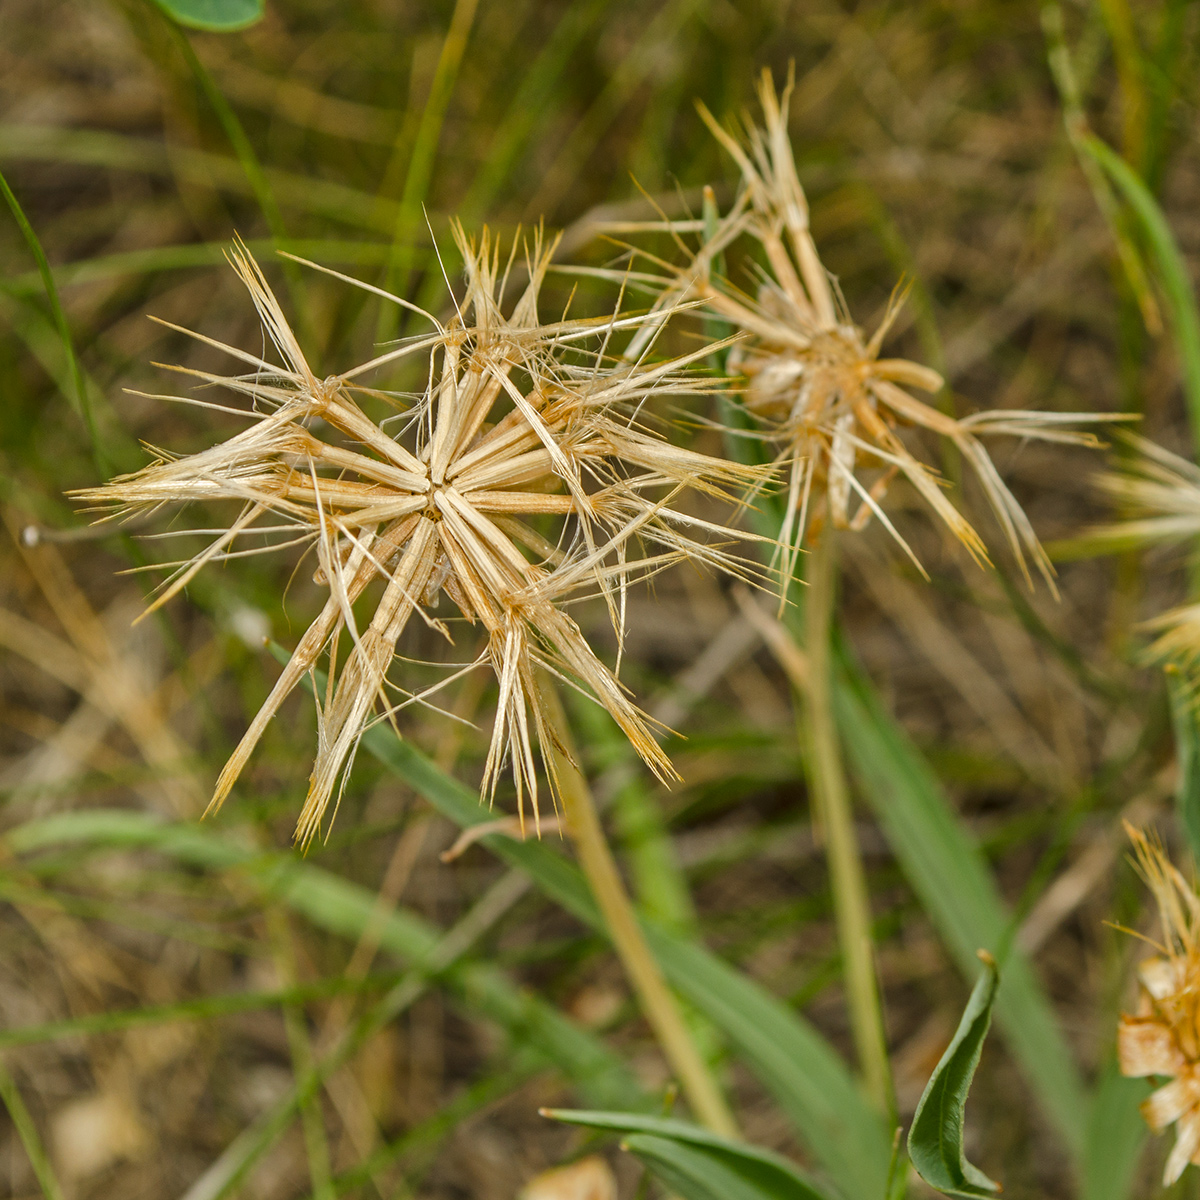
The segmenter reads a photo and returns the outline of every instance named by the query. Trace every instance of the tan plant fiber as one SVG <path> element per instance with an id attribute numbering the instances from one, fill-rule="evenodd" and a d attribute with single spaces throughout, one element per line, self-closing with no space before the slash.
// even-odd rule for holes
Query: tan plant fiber
<path id="1" fill-rule="evenodd" d="M 758 92 L 766 124 L 760 128 L 746 118 L 739 129 L 725 130 L 701 104 L 701 117 L 741 169 L 741 187 L 731 210 L 707 229 L 705 241 L 682 270 L 656 258 L 658 273 L 639 273 L 639 283 L 658 288 L 665 311 L 690 298 L 746 336 L 728 354 L 727 371 L 744 379 L 741 400 L 789 474 L 786 514 L 779 539 L 786 557 L 784 579 L 791 579 L 801 545 L 828 520 L 837 528 L 860 530 L 876 516 L 921 570 L 915 554 L 882 509 L 883 499 L 896 476 L 904 477 L 978 563 L 988 561 L 983 539 L 950 500 L 938 472 L 915 455 L 897 431 L 914 426 L 951 441 L 974 471 L 1027 580 L 1029 557 L 1053 589 L 1053 569 L 1021 506 L 1002 479 L 979 436 L 998 435 L 1095 446 L 1095 436 L 1067 427 L 1112 417 L 1019 410 L 981 412 L 958 420 L 912 395 L 912 388 L 933 395 L 944 383 L 938 372 L 910 360 L 879 357 L 886 337 L 903 304 L 903 292 L 895 293 L 878 328 L 869 337 L 850 317 L 835 281 L 823 266 L 810 230 L 808 203 L 799 180 L 786 126 L 792 79 L 778 96 L 769 70 L 764 70 Z M 753 297 L 716 272 L 718 258 L 744 234 L 758 243 L 766 260 Z M 695 229 L 694 221 L 676 228 Z"/>
<path id="2" fill-rule="evenodd" d="M 487 646 L 471 666 L 490 665 L 498 681 L 497 711 L 483 779 L 483 795 L 492 798 L 504 763 L 510 762 L 521 816 L 527 798 L 539 812 L 535 744 L 548 763 L 550 740 L 534 676 L 542 668 L 583 690 L 610 713 L 648 766 L 664 781 L 675 775 L 647 719 L 565 609 L 565 601 L 600 595 L 606 603 L 621 647 L 627 585 L 682 559 L 742 575 L 741 560 L 722 547 L 737 535 L 677 508 L 679 494 L 690 489 L 730 499 L 763 483 L 763 472 L 673 445 L 647 424 L 645 405 L 661 392 L 681 393 L 709 386 L 686 370 L 699 353 L 660 363 L 609 358 L 608 338 L 642 318 L 618 316 L 539 323 L 538 294 L 555 247 L 536 234 L 504 258 L 486 230 L 477 244 L 456 226 L 453 233 L 465 265 L 465 290 L 447 324 L 425 313 L 432 329 L 341 375 L 317 378 L 258 266 L 240 242 L 229 256 L 283 365 L 194 334 L 244 364 L 245 373 L 227 376 L 173 368 L 249 400 L 249 406 L 223 409 L 249 422 L 247 429 L 182 459 L 160 451 L 151 466 L 75 496 L 126 517 L 172 503 L 228 501 L 240 506 L 235 518 L 166 581 L 154 605 L 165 603 L 206 563 L 260 550 L 237 550 L 234 543 L 256 534 L 314 548 L 327 599 L 219 777 L 209 810 L 222 804 L 281 702 L 323 659 L 329 680 L 318 700 L 318 749 L 295 837 L 305 845 L 317 834 L 367 725 L 429 695 L 407 691 L 387 678 L 398 640 L 414 615 L 450 639 L 449 627 L 431 613 L 444 593 L 468 623 L 482 625 Z M 425 394 L 406 405 L 357 381 L 415 354 L 429 359 Z M 501 302 L 521 248 L 527 281 L 507 315 Z M 353 605 L 374 580 L 383 587 L 370 618 L 361 624 Z M 401 408 L 395 433 L 367 413 L 388 399 Z"/>
<path id="3" fill-rule="evenodd" d="M 1200 467 L 1147 439 L 1125 432 L 1119 436 L 1134 454 L 1124 457 L 1117 468 L 1097 476 L 1097 485 L 1123 514 L 1117 521 L 1089 530 L 1084 541 L 1101 543 L 1107 549 L 1124 549 L 1183 542 L 1195 543 L 1200 536 Z M 1181 668 L 1194 678 L 1200 669 L 1200 603 L 1190 603 L 1171 609 L 1144 623 L 1143 628 L 1158 634 L 1147 653 L 1152 661 L 1165 662 L 1170 669 Z"/>
<path id="4" fill-rule="evenodd" d="M 1147 959 L 1138 967 L 1139 999 L 1137 1014 L 1122 1014 L 1118 1029 L 1118 1059 L 1122 1074 L 1133 1077 L 1154 1076 L 1167 1077 L 1169 1082 L 1155 1090 L 1140 1107 L 1145 1120 L 1156 1133 L 1176 1125 L 1176 1141 L 1165 1166 L 1163 1182 L 1168 1186 L 1177 1180 L 1188 1163 L 1200 1164 L 1200 900 L 1194 888 L 1171 863 L 1159 843 L 1126 823 L 1126 830 L 1134 845 L 1137 866 L 1156 900 L 1164 939 L 1157 956 Z"/>

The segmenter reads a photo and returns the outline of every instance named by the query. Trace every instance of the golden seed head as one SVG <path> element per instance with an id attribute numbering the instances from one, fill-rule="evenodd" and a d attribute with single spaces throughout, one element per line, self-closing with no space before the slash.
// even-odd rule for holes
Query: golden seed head
<path id="1" fill-rule="evenodd" d="M 476 662 L 493 668 L 500 692 L 482 788 L 491 798 L 505 761 L 511 765 L 521 813 L 527 796 L 538 813 L 535 746 L 549 746 L 536 677 L 543 670 L 579 686 L 608 711 L 652 770 L 664 781 L 675 776 L 648 723 L 612 670 L 602 663 L 562 604 L 593 594 L 605 600 L 621 645 L 627 585 L 683 558 L 742 575 L 741 561 L 709 540 L 736 536 L 678 509 L 674 500 L 688 488 L 716 496 L 762 484 L 763 472 L 674 445 L 644 424 L 645 405 L 663 391 L 682 393 L 698 387 L 686 370 L 699 353 L 661 364 L 611 359 L 604 351 L 614 330 L 639 324 L 636 316 L 539 322 L 537 297 L 554 249 L 537 235 L 525 252 L 526 285 L 508 313 L 501 304 L 519 246 L 503 261 L 486 231 L 478 244 L 454 228 L 467 279 L 453 319 L 444 325 L 426 313 L 433 329 L 337 376 L 316 378 L 257 264 L 240 243 L 230 256 L 284 365 L 213 342 L 251 369 L 234 377 L 184 372 L 250 399 L 250 406 L 225 410 L 251 422 L 248 428 L 196 454 L 176 459 L 162 450 L 148 467 L 76 496 L 126 515 L 192 501 L 233 501 L 241 508 L 227 528 L 167 580 L 153 606 L 167 602 L 207 563 L 260 550 L 236 550 L 239 539 L 266 534 L 278 545 L 306 545 L 316 551 L 315 580 L 329 590 L 323 610 L 304 634 L 274 688 L 220 775 L 210 807 L 221 805 L 282 700 L 323 659 L 329 682 L 318 702 L 319 746 L 296 836 L 304 844 L 317 834 L 367 725 L 427 696 L 406 691 L 387 677 L 399 638 L 414 615 L 449 638 L 448 626 L 429 612 L 444 593 L 468 623 L 482 625 L 487 646 Z M 381 424 L 370 416 L 363 403 L 390 398 L 358 381 L 371 372 L 414 354 L 429 359 L 424 396 Z M 375 579 L 384 589 L 365 628 L 352 606 Z"/>
<path id="2" fill-rule="evenodd" d="M 1109 418 L 1099 414 L 1063 414 L 1009 410 L 956 419 L 911 392 L 939 393 L 944 383 L 937 371 L 909 360 L 879 358 L 887 334 L 902 307 L 904 292 L 895 293 L 879 326 L 869 338 L 852 320 L 834 280 L 823 266 L 810 230 L 808 203 L 797 172 L 786 126 L 792 79 L 778 96 L 768 69 L 758 87 L 764 125 L 745 120 L 730 132 L 699 106 L 711 131 L 741 168 L 741 191 L 727 215 L 706 221 L 705 240 L 682 270 L 668 268 L 659 278 L 660 302 L 669 309 L 690 298 L 744 335 L 727 358 L 728 371 L 744 380 L 742 400 L 776 450 L 776 464 L 789 471 L 786 514 L 780 536 L 784 557 L 784 579 L 791 578 L 801 545 L 826 525 L 858 531 L 876 517 L 921 569 L 917 557 L 883 510 L 883 501 L 894 479 L 903 477 L 978 563 L 987 562 L 987 551 L 981 536 L 948 498 L 939 472 L 916 456 L 897 431 L 914 426 L 953 443 L 971 467 L 1027 580 L 1030 558 L 1053 589 L 1053 569 L 1020 504 L 1003 481 L 979 438 L 984 433 L 1095 446 L 1095 437 L 1068 427 Z M 760 270 L 756 295 L 749 295 L 718 273 L 717 265 L 726 249 L 744 235 L 759 243 L 768 265 Z"/>
<path id="3" fill-rule="evenodd" d="M 1164 938 L 1160 954 L 1143 962 L 1139 968 L 1139 1011 L 1121 1016 L 1118 1031 L 1118 1060 L 1122 1074 L 1133 1077 L 1160 1076 L 1170 1079 L 1141 1105 L 1142 1116 L 1156 1133 L 1174 1124 L 1177 1139 L 1165 1166 L 1163 1181 L 1168 1186 L 1176 1181 L 1189 1162 L 1200 1164 L 1200 897 L 1169 860 L 1160 844 L 1126 823 L 1126 830 L 1134 844 L 1137 867 L 1156 898 Z"/>

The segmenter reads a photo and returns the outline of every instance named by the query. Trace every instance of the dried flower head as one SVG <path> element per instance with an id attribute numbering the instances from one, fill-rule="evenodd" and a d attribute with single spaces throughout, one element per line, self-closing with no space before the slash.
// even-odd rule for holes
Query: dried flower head
<path id="1" fill-rule="evenodd" d="M 1113 550 L 1193 541 L 1200 536 L 1200 468 L 1147 439 L 1124 432 L 1119 437 L 1133 453 L 1123 457 L 1117 468 L 1097 476 L 1097 485 L 1123 514 L 1118 520 L 1090 530 L 1086 540 Z M 1148 658 L 1182 669 L 1194 678 L 1200 671 L 1200 604 L 1192 603 L 1174 608 L 1145 623 L 1144 628 L 1159 634 L 1149 649 Z"/>
<path id="2" fill-rule="evenodd" d="M 296 836 L 304 844 L 317 833 L 367 725 L 421 699 L 388 678 L 398 639 L 414 616 L 450 638 L 448 627 L 431 613 L 444 593 L 467 622 L 482 625 L 488 644 L 473 665 L 491 664 L 500 692 L 482 789 L 491 798 L 504 762 L 510 761 L 522 815 L 526 796 L 538 814 L 535 744 L 545 753 L 551 738 L 539 699 L 537 673 L 542 668 L 582 689 L 606 709 L 659 779 L 675 776 L 645 716 L 589 644 L 563 602 L 598 594 L 607 602 L 620 646 L 627 584 L 682 558 L 740 573 L 739 561 L 713 541 L 734 535 L 672 506 L 680 491 L 693 488 L 720 497 L 761 483 L 761 472 L 673 445 L 638 418 L 655 392 L 700 387 L 684 370 L 697 355 L 658 364 L 609 359 L 605 349 L 613 330 L 638 324 L 635 316 L 539 323 L 538 296 L 554 248 L 537 235 L 525 252 L 526 285 L 507 316 L 501 303 L 519 248 L 515 242 L 505 265 L 486 231 L 478 245 L 454 228 L 467 279 L 453 319 L 444 325 L 426 313 L 432 329 L 341 375 L 316 377 L 256 263 L 240 244 L 230 256 L 284 365 L 198 336 L 246 365 L 245 373 L 228 376 L 174 369 L 249 399 L 250 406 L 222 409 L 250 422 L 248 428 L 199 453 L 178 459 L 159 450 L 157 462 L 77 497 L 129 515 L 186 502 L 233 501 L 241 510 L 204 550 L 178 568 L 154 603 L 163 604 L 206 564 L 247 552 L 234 546 L 255 534 L 314 548 L 327 599 L 219 777 L 210 808 L 222 804 L 279 705 L 322 659 L 329 679 L 318 701 L 318 750 Z M 390 397 L 359 382 L 364 376 L 414 354 L 429 358 L 425 393 L 395 416 L 396 432 L 373 419 L 363 405 Z M 365 628 L 357 620 L 353 604 L 376 579 L 383 591 Z"/>
<path id="3" fill-rule="evenodd" d="M 1189 1162 L 1200 1164 L 1200 896 L 1169 860 L 1160 844 L 1127 824 L 1125 828 L 1134 845 L 1137 865 L 1156 901 L 1164 938 L 1159 954 L 1143 962 L 1138 969 L 1139 1001 L 1136 1015 L 1122 1014 L 1118 1030 L 1118 1057 L 1121 1073 L 1130 1077 L 1165 1076 L 1169 1082 L 1155 1090 L 1140 1108 L 1144 1117 L 1155 1133 L 1176 1124 L 1176 1141 L 1165 1166 L 1163 1184 L 1175 1183 Z"/>
<path id="4" fill-rule="evenodd" d="M 1027 556 L 1052 586 L 1053 569 L 1025 513 L 1004 482 L 980 440 L 980 435 L 1002 435 L 1093 446 L 1095 437 L 1066 427 L 1105 418 L 1095 415 L 1012 410 L 978 413 L 959 420 L 913 396 L 912 388 L 933 395 L 944 385 L 938 372 L 910 360 L 880 357 L 884 341 L 903 304 L 903 293 L 896 293 L 877 329 L 869 336 L 852 320 L 834 281 L 822 264 L 810 230 L 808 204 L 797 173 L 786 124 L 792 79 L 778 97 L 769 69 L 764 71 L 758 88 L 766 127 L 746 121 L 730 133 L 701 105 L 701 116 L 741 169 L 742 185 L 730 212 L 707 230 L 707 238 L 682 271 L 658 260 L 665 274 L 640 276 L 641 282 L 658 284 L 665 307 L 691 297 L 746 336 L 728 355 L 728 371 L 744 377 L 743 402 L 777 452 L 776 463 L 789 468 L 788 501 L 780 540 L 788 556 L 784 578 L 789 578 L 801 545 L 827 521 L 837 528 L 860 530 L 876 516 L 920 568 L 916 556 L 885 513 L 881 504 L 894 478 L 902 475 L 979 563 L 988 560 L 983 539 L 949 499 L 937 471 L 915 455 L 898 433 L 903 426 L 918 427 L 953 443 L 975 473 L 1028 581 Z M 721 254 L 743 234 L 759 243 L 766 260 L 754 297 L 745 293 L 715 269 Z M 677 233 L 698 223 L 674 225 Z"/>

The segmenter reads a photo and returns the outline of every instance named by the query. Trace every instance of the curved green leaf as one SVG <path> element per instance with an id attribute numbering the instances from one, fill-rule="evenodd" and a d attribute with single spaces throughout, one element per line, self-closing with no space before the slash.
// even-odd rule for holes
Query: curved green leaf
<path id="1" fill-rule="evenodd" d="M 638 1157 L 672 1192 L 690 1200 L 827 1200 L 823 1193 L 791 1161 L 766 1149 L 727 1139 L 687 1122 L 626 1113 L 546 1109 L 542 1114 L 564 1122 L 627 1134 L 621 1146 Z"/>
<path id="2" fill-rule="evenodd" d="M 247 28 L 263 18 L 266 0 L 155 0 L 156 4 L 179 24 L 192 29 L 211 32 L 232 32 Z"/>
<path id="3" fill-rule="evenodd" d="M 909 1155 L 914 1166 L 925 1181 L 946 1195 L 958 1197 L 990 1197 L 1000 1191 L 1000 1186 L 967 1161 L 963 1146 L 964 1110 L 967 1096 L 990 1024 L 999 978 L 994 959 L 981 953 L 985 969 L 972 992 L 956 1034 L 935 1069 L 918 1105 L 908 1137 Z"/>

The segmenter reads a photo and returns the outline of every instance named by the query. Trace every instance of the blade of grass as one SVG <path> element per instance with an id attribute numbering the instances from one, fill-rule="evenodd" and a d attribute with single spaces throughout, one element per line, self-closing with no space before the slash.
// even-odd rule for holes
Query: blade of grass
<path id="1" fill-rule="evenodd" d="M 393 250 L 383 284 L 385 289 L 402 296 L 407 292 L 409 256 L 412 242 L 421 224 L 448 105 L 452 96 L 475 17 L 478 0 L 456 0 L 431 85 L 412 144 L 401 197 L 392 236 Z M 376 342 L 386 342 L 395 336 L 399 310 L 390 303 L 381 307 Z M 406 140 L 403 129 L 397 145 L 397 152 Z"/>
<path id="2" fill-rule="evenodd" d="M 896 724 L 886 715 L 882 705 L 843 647 L 835 703 L 850 765 L 910 883 L 964 973 L 975 973 L 979 946 L 999 948 L 1011 938 L 1011 922 L 984 860 L 956 817 L 935 776 Z M 1026 958 L 1013 947 L 1002 962 L 1003 980 L 995 1010 L 1007 1040 L 1037 1097 L 1078 1164 L 1084 1150 L 1087 1098 L 1079 1073 L 1050 1006 Z"/>
<path id="3" fill-rule="evenodd" d="M 239 118 L 197 55 L 188 35 L 174 21 L 166 20 L 166 24 L 177 47 L 217 117 L 249 184 L 251 190 L 278 247 L 286 240 L 287 234 L 276 196 Z M 298 265 L 290 259 L 283 259 L 282 266 L 297 321 L 302 335 L 312 336 L 309 310 Z"/>
<path id="4" fill-rule="evenodd" d="M 1138 1109 L 1151 1090 L 1147 1080 L 1123 1078 L 1114 1059 L 1110 1060 L 1101 1070 L 1088 1115 L 1087 1138 L 1082 1187 L 1082 1200 L 1127 1200 L 1131 1193 L 1140 1157 L 1148 1139 L 1148 1129 Z"/>
<path id="5" fill-rule="evenodd" d="M 56 126 L 0 124 L 0 159 L 9 158 L 72 163 L 149 174 L 170 179 L 177 176 L 205 186 L 215 186 L 231 193 L 253 196 L 253 190 L 237 158 L 181 146 L 167 147 L 159 140 L 95 130 L 68 129 Z M 274 194 L 291 209 L 334 220 L 340 224 L 391 234 L 395 227 L 400 204 L 337 182 L 265 166 L 263 172 Z"/>
<path id="6" fill-rule="evenodd" d="M 1178 354 L 1194 444 L 1200 454 L 1200 318 L 1190 277 L 1173 234 L 1160 207 L 1143 181 L 1107 144 L 1093 134 L 1086 134 L 1080 139 L 1083 150 L 1106 174 L 1118 188 L 1136 218 L 1151 250 L 1168 306 L 1171 326 Z"/>
<path id="7" fill-rule="evenodd" d="M 144 847 L 192 866 L 215 871 L 249 871 L 265 889 L 320 928 L 356 940 L 376 912 L 376 894 L 289 854 L 262 854 L 213 831 L 184 824 L 167 824 L 149 814 L 123 810 L 94 809 L 65 813 L 16 826 L 3 839 L 14 853 L 27 854 L 67 844 Z M 517 1042 L 527 1041 L 550 1063 L 557 1066 L 579 1089 L 607 1106 L 631 1105 L 641 1092 L 621 1060 L 600 1041 L 571 1022 L 552 1006 L 517 988 L 502 971 L 483 963 L 466 959 L 429 973 L 445 983 L 470 1010 L 477 1011 L 502 1028 Z M 380 948 L 425 971 L 440 940 L 439 931 L 414 913 L 395 908 L 380 925 Z"/>
<path id="8" fill-rule="evenodd" d="M 540 122 L 554 112 L 555 88 L 575 49 L 609 8 L 608 0 L 578 0 L 569 5 L 531 66 L 524 74 L 500 123 L 489 140 L 488 153 L 459 208 L 464 224 L 478 223 L 489 210 L 498 192 L 511 173 L 521 151 Z"/>
<path id="9" fill-rule="evenodd" d="M 0 1059 L 0 1097 L 7 1110 L 32 1166 L 45 1200 L 64 1200 L 64 1194 L 51 1165 L 43 1144 L 18 1088 L 5 1063 Z"/>
<path id="10" fill-rule="evenodd" d="M 647 923 L 646 935 L 672 986 L 722 1030 L 795 1123 L 805 1142 L 846 1197 L 883 1195 L 892 1144 L 882 1121 L 867 1102 L 841 1058 L 809 1023 L 757 984 L 700 946 Z M 362 746 L 413 787 L 442 813 L 463 828 L 493 820 L 491 811 L 481 805 L 475 792 L 441 771 L 410 744 L 396 739 L 390 730 L 378 725 L 364 735 Z M 604 926 L 578 869 L 544 843 L 491 835 L 480 840 L 502 859 L 525 870 L 545 893 L 594 930 Z"/>
<path id="11" fill-rule="evenodd" d="M 70 390 L 64 389 L 68 401 L 83 420 L 90 440 L 97 466 L 104 475 L 112 474 L 100 442 L 90 397 L 75 350 L 70 328 L 61 304 L 52 271 L 40 242 L 4 175 L 0 172 L 0 189 L 36 263 L 39 275 L 49 303 L 62 348 L 71 382 Z"/>
<path id="12" fill-rule="evenodd" d="M 1123 270 L 1141 311 L 1147 330 L 1155 334 L 1161 330 L 1161 316 L 1138 248 L 1129 235 L 1110 183 L 1088 152 L 1086 144 L 1090 137 L 1080 89 L 1074 66 L 1066 43 L 1064 16 L 1060 5 L 1054 0 L 1042 4 L 1041 15 L 1051 73 L 1062 103 L 1064 124 L 1070 143 L 1091 190 L 1096 204 L 1110 230 Z"/>
<path id="13" fill-rule="evenodd" d="M 55 285 L 61 288 L 130 275 L 147 275 L 161 272 L 223 264 L 229 242 L 185 244 L 119 253 L 78 260 L 50 268 Z M 373 266 L 386 264 L 392 248 L 385 242 L 361 242 L 326 239 L 288 239 L 279 246 L 299 256 L 332 265 Z M 0 290 L 14 296 L 24 296 L 41 288 L 41 275 L 36 271 L 11 276 L 0 281 Z M 272 253 L 277 245 L 275 239 L 248 239 L 245 243 L 251 253 L 260 256 Z M 423 252 L 413 256 L 414 265 L 426 265 L 430 260 Z"/>
<path id="14" fill-rule="evenodd" d="M 604 89 L 572 131 L 543 177 L 541 184 L 526 208 L 527 216 L 535 220 L 555 210 L 606 131 L 643 82 L 662 60 L 664 48 L 670 45 L 682 25 L 702 8 L 699 0 L 670 0 L 656 14 L 617 65 Z"/>
<path id="15" fill-rule="evenodd" d="M 0 1030 L 0 1048 L 35 1044 L 91 1034 L 105 1034 L 146 1025 L 209 1019 L 288 1004 L 298 1005 L 339 995 L 368 993 L 395 983 L 399 976 L 391 974 L 369 976 L 359 980 L 338 977 L 276 991 L 261 991 L 200 998 L 168 1004 L 94 1014 L 31 1026 Z"/>

